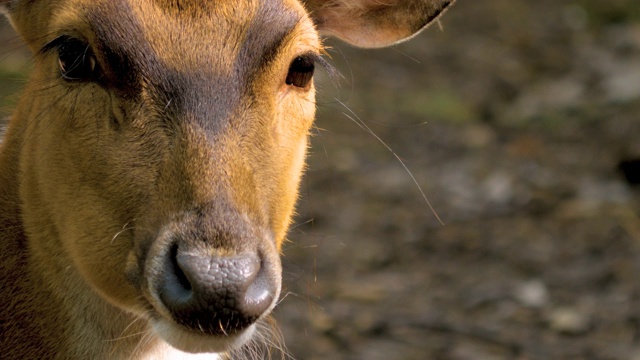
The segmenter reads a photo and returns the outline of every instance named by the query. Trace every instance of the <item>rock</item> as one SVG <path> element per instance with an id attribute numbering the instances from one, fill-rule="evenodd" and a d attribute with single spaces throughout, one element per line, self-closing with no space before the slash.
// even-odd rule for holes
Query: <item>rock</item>
<path id="1" fill-rule="evenodd" d="M 338 291 L 337 298 L 366 303 L 375 303 L 381 301 L 385 296 L 387 287 L 383 284 L 377 284 L 369 283 L 364 281 L 360 282 L 353 281 L 346 283 L 341 283 L 339 293 Z"/>
<path id="2" fill-rule="evenodd" d="M 335 320 L 322 309 L 314 309 L 310 314 L 309 318 L 314 328 L 322 332 L 326 332 L 332 330 L 335 326 Z"/>
<path id="3" fill-rule="evenodd" d="M 586 333 L 590 329 L 591 321 L 589 315 L 573 307 L 565 307 L 556 309 L 550 313 L 548 319 L 550 327 L 554 330 L 560 333 L 575 335 Z"/>
<path id="4" fill-rule="evenodd" d="M 499 205 L 506 205 L 514 198 L 514 183 L 511 175 L 503 171 L 496 171 L 483 180 L 482 186 L 485 198 L 490 202 Z"/>
<path id="5" fill-rule="evenodd" d="M 542 281 L 538 279 L 534 279 L 520 284 L 515 288 L 514 294 L 515 298 L 522 304 L 529 307 L 542 307 L 548 304 L 549 300 L 549 294 L 546 285 Z"/>

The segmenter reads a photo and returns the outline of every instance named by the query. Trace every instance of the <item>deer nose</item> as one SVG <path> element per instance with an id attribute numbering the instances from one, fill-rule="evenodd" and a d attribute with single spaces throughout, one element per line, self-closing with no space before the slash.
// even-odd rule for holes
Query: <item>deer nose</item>
<path id="1" fill-rule="evenodd" d="M 174 246 L 169 253 L 170 265 L 164 275 L 164 284 L 160 290 L 160 298 L 176 322 L 193 330 L 210 334 L 227 335 L 239 332 L 250 326 L 262 315 L 268 311 L 278 290 L 268 268 L 264 266 L 261 257 L 255 254 L 243 254 L 230 257 L 218 256 L 211 256 L 209 252 L 181 252 L 179 246 Z"/>

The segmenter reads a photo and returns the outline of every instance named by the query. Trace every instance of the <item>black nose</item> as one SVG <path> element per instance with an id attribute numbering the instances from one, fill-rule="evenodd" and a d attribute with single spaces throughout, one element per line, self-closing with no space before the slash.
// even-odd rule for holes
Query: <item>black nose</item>
<path id="1" fill-rule="evenodd" d="M 181 251 L 178 245 L 174 245 L 168 255 L 169 259 L 164 278 L 164 283 L 160 290 L 160 297 L 166 307 L 171 313 L 176 322 L 193 330 L 210 334 L 225 335 L 236 333 L 248 327 L 269 309 L 277 292 L 277 285 L 260 256 L 256 254 L 244 254 L 227 257 L 210 255 L 208 251 L 194 252 Z"/>

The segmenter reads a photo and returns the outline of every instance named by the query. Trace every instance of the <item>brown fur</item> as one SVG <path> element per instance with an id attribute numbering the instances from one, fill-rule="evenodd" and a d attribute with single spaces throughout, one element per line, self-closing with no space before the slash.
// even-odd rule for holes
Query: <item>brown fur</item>
<path id="1" fill-rule="evenodd" d="M 293 212 L 307 144 L 307 134 L 314 117 L 314 84 L 302 89 L 284 83 L 291 61 L 302 54 L 319 54 L 323 50 L 317 31 L 333 33 L 359 46 L 385 46 L 417 32 L 447 6 L 449 1 L 414 1 L 408 6 L 380 6 L 377 2 L 361 0 L 356 23 L 337 15 L 341 2 L 283 0 L 263 1 L 134 0 L 0 0 L 0 5 L 36 55 L 35 70 L 12 117 L 0 151 L 0 353 L 3 359 L 76 359 L 169 358 L 173 351 L 149 324 L 154 321 L 174 322 L 153 293 L 155 279 L 164 272 L 161 254 L 166 253 L 171 234 L 181 234 L 190 247 L 221 257 L 258 252 L 280 286 L 278 254 Z M 85 40 L 93 50 L 100 70 L 100 81 L 66 81 L 61 78 L 55 49 L 46 44 L 62 35 Z M 171 340 L 193 353 L 208 341 L 206 334 L 180 335 Z M 355 28 L 370 28 L 382 18 L 397 22 L 392 29 L 387 20 L 375 35 L 360 43 Z M 216 338 L 222 349 L 239 346 L 245 340 Z"/>

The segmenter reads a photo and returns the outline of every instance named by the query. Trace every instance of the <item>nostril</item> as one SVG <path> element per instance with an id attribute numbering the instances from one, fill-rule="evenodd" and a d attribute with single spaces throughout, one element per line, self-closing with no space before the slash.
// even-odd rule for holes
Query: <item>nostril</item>
<path id="1" fill-rule="evenodd" d="M 169 251 L 167 265 L 164 272 L 164 284 L 160 293 L 161 298 L 164 303 L 170 307 L 178 307 L 188 303 L 192 297 L 193 293 L 192 285 L 179 263 L 177 259 L 178 255 L 178 245 L 173 245 Z"/>
<path id="2" fill-rule="evenodd" d="M 184 272 L 177 260 L 178 246 L 177 244 L 171 248 L 170 255 L 171 264 L 173 269 L 173 274 L 174 274 L 179 285 L 186 291 L 192 291 L 192 285 L 187 276 Z"/>

